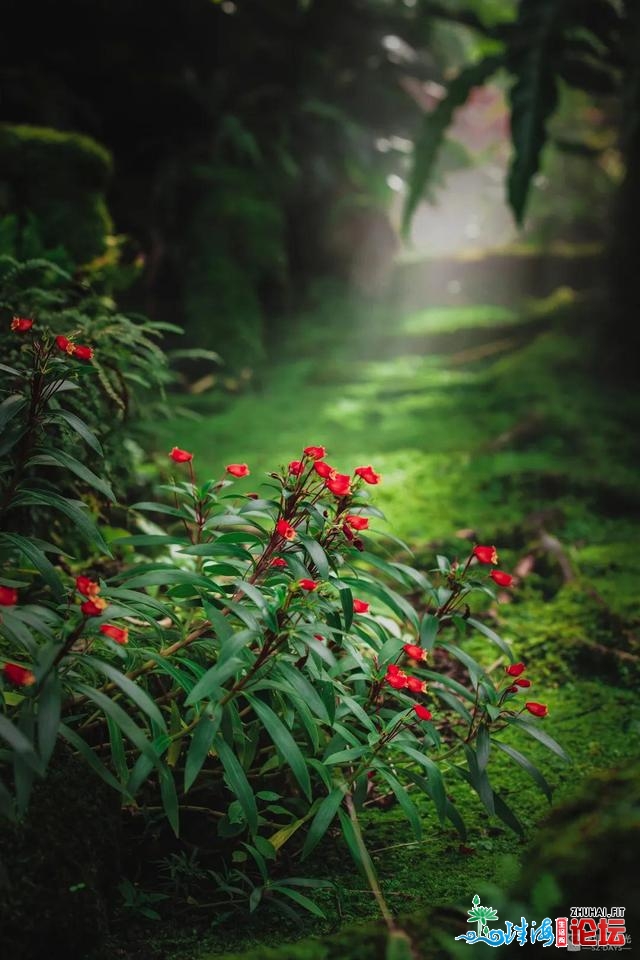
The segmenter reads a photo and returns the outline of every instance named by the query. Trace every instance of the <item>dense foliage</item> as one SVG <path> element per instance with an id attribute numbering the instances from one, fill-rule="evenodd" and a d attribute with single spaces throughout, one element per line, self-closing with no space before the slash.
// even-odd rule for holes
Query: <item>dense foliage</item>
<path id="1" fill-rule="evenodd" d="M 34 780 L 44 775 L 59 736 L 128 804 L 151 810 L 159 803 L 177 835 L 182 807 L 203 806 L 217 822 L 218 836 L 248 852 L 258 870 L 219 884 L 231 901 L 246 900 L 253 910 L 264 896 L 284 898 L 317 912 L 293 881 L 270 880 L 268 866 L 287 843 L 308 857 L 337 817 L 351 852 L 370 878 L 375 876 L 357 817 L 374 782 L 394 794 L 417 837 L 422 827 L 408 787 L 419 788 L 431 798 L 439 816 L 465 833 L 462 817 L 447 795 L 443 773 L 462 779 L 477 792 L 488 811 L 519 831 L 518 818 L 491 784 L 487 769 L 492 746 L 506 752 L 549 795 L 547 781 L 522 753 L 501 741 L 500 732 L 513 725 L 561 754 L 561 749 L 538 725 L 547 708 L 536 701 L 519 702 L 530 683 L 506 643 L 469 609 L 474 597 L 510 587 L 512 576 L 498 569 L 495 547 L 476 546 L 462 563 L 441 558 L 429 577 L 389 554 L 390 538 L 369 528 L 379 515 L 369 495 L 382 478 L 370 465 L 342 475 L 326 462 L 324 447 L 310 446 L 287 467 L 270 474 L 262 494 L 236 492 L 235 483 L 251 473 L 246 463 L 228 464 L 220 480 L 198 481 L 192 453 L 174 446 L 169 457 L 177 476 L 161 487 L 164 500 L 134 503 L 128 510 L 128 532 L 107 544 L 93 516 L 112 497 L 108 483 L 69 452 L 61 421 L 71 426 L 98 457 L 97 440 L 89 425 L 60 403 L 68 390 L 98 376 L 100 351 L 22 314 L 11 321 L 16 366 L 7 367 L 11 389 L 1 408 L 12 420 L 3 479 L 2 668 L 2 813 L 9 819 L 24 816 Z M 504 666 L 487 670 L 464 646 L 474 632 L 498 647 Z M 71 522 L 49 530 L 50 543 L 32 534 L 36 507 Z M 78 489 L 73 497 L 43 470 L 60 467 Z"/>

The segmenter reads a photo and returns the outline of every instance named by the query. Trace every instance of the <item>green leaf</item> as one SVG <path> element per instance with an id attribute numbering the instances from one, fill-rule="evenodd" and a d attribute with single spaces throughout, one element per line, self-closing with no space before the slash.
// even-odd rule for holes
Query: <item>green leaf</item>
<path id="1" fill-rule="evenodd" d="M 62 417 L 68 424 L 99 456 L 103 456 L 103 449 L 98 439 L 83 420 L 75 414 L 69 411 L 59 408 L 56 412 L 56 416 Z"/>
<path id="2" fill-rule="evenodd" d="M 439 818 L 443 821 L 445 816 L 447 798 L 444 783 L 440 769 L 435 762 L 417 750 L 399 741 L 395 745 L 407 755 L 418 762 L 427 772 L 431 795 L 435 805 Z"/>
<path id="3" fill-rule="evenodd" d="M 571 758 L 554 738 L 553 738 L 538 726 L 531 724 L 519 717 L 515 717 L 510 720 L 510 725 L 514 725 L 523 729 L 531 736 L 536 739 L 561 758 L 567 762 L 571 763 Z"/>
<path id="4" fill-rule="evenodd" d="M 322 801 L 318 807 L 306 838 L 301 855 L 301 859 L 305 860 L 317 845 L 325 834 L 336 815 L 344 797 L 344 789 L 340 787 L 332 790 Z"/>
<path id="5" fill-rule="evenodd" d="M 49 762 L 57 740 L 60 723 L 61 711 L 61 687 L 59 679 L 55 672 L 50 672 L 39 693 L 38 702 L 37 724 L 39 753 L 45 767 Z"/>
<path id="6" fill-rule="evenodd" d="M 179 804 L 174 780 L 172 772 L 169 768 L 163 765 L 159 772 L 160 790 L 163 808 L 168 821 L 176 837 L 179 837 Z"/>
<path id="7" fill-rule="evenodd" d="M 422 646 L 429 651 L 432 650 L 438 633 L 439 625 L 439 619 L 432 614 L 426 613 L 422 618 L 420 625 L 420 641 Z"/>
<path id="8" fill-rule="evenodd" d="M 312 914 L 326 920 L 326 916 L 319 906 L 307 897 L 293 889 L 280 883 L 276 883 L 271 886 L 271 891 L 284 895 Z"/>
<path id="9" fill-rule="evenodd" d="M 503 64 L 503 58 L 499 56 L 492 56 L 461 70 L 448 87 L 447 95 L 432 112 L 425 114 L 414 142 L 412 165 L 408 184 L 409 188 L 403 211 L 402 231 L 405 237 L 408 233 L 412 218 L 420 202 L 432 176 L 438 154 L 457 109 L 465 104 L 472 89 L 485 83 Z"/>
<path id="10" fill-rule="evenodd" d="M 525 756 L 518 750 L 494 738 L 492 741 L 497 747 L 509 756 L 528 773 L 547 798 L 551 804 L 552 799 L 552 789 L 547 780 L 535 765 Z"/>
<path id="11" fill-rule="evenodd" d="M 82 656 L 84 662 L 89 664 L 104 675 L 123 691 L 126 697 L 133 703 L 166 733 L 166 724 L 163 716 L 156 704 L 144 689 L 112 665 L 96 657 L 86 655 Z"/>
<path id="12" fill-rule="evenodd" d="M 27 763 L 29 767 L 37 773 L 41 774 L 43 771 L 42 765 L 35 752 L 33 744 L 25 734 L 6 717 L 0 713 L 0 738 L 6 742 L 13 751 Z"/>
<path id="13" fill-rule="evenodd" d="M 329 576 L 329 562 L 325 551 L 315 539 L 299 531 L 298 538 L 315 566 L 318 572 L 320 579 L 327 580 Z"/>
<path id="14" fill-rule="evenodd" d="M 474 618 L 468 618 L 467 623 L 469 624 L 489 639 L 508 657 L 511 662 L 514 660 L 513 653 L 509 644 L 500 637 L 497 633 L 480 621 Z"/>
<path id="15" fill-rule="evenodd" d="M 206 600 L 203 600 L 203 607 L 205 614 L 212 624 L 213 630 L 222 643 L 233 634 L 233 627 L 229 621 L 219 609 L 213 604 Z"/>
<path id="16" fill-rule="evenodd" d="M 517 834 L 522 837 L 525 835 L 524 827 L 517 816 L 500 795 L 494 793 L 493 797 L 493 801 L 496 815 Z"/>
<path id="17" fill-rule="evenodd" d="M 193 733 L 187 754 L 184 772 L 184 789 L 186 794 L 195 781 L 210 751 L 220 725 L 221 715 L 221 710 L 212 716 L 213 708 L 207 707 L 203 712 Z"/>
<path id="18" fill-rule="evenodd" d="M 348 587 L 341 585 L 339 588 L 339 593 L 343 612 L 344 622 L 344 628 L 347 633 L 352 625 L 354 612 L 353 609 L 353 595 L 351 591 Z"/>
<path id="19" fill-rule="evenodd" d="M 107 768 L 103 765 L 94 752 L 80 736 L 74 731 L 63 723 L 61 723 L 59 729 L 60 736 L 75 748 L 92 770 L 106 783 L 111 787 L 124 795 L 131 802 L 133 799 L 128 793 L 125 786 L 119 782 Z"/>
<path id="20" fill-rule="evenodd" d="M 50 587 L 57 601 L 64 599 L 66 591 L 61 579 L 55 569 L 41 549 L 28 539 L 20 535 L 11 533 L 0 533 L 0 542 L 4 541 L 13 545 L 31 562 L 41 575 L 46 584 Z"/>
<path id="21" fill-rule="evenodd" d="M 258 827 L 258 812 L 254 794 L 245 773 L 235 755 L 221 735 L 216 735 L 215 742 L 216 750 L 224 769 L 229 786 L 239 802 L 245 815 L 250 832 L 256 835 Z"/>
<path id="22" fill-rule="evenodd" d="M 140 752 L 151 760 L 156 767 L 161 768 L 161 760 L 151 743 L 143 732 L 120 706 L 105 694 L 83 683 L 76 683 L 76 689 L 90 699 L 104 712 L 105 716 L 110 717 Z"/>
<path id="23" fill-rule="evenodd" d="M 291 664 L 281 662 L 278 666 L 278 672 L 288 683 L 299 696 L 310 708 L 318 718 L 327 723 L 331 722 L 325 704 L 316 690 L 302 672 L 294 668 Z"/>
<path id="24" fill-rule="evenodd" d="M 115 496 L 109 484 L 79 461 L 62 450 L 48 450 L 44 453 L 37 453 L 29 459 L 27 465 L 43 465 L 58 466 L 69 470 L 90 486 L 96 489 L 111 501 L 115 503 Z"/>
<path id="25" fill-rule="evenodd" d="M 420 840 L 422 836 L 422 826 L 417 809 L 411 800 L 407 791 L 403 785 L 396 779 L 386 766 L 376 764 L 375 768 L 389 784 L 411 827 L 417 840 Z"/>
<path id="26" fill-rule="evenodd" d="M 564 33 L 566 26 L 566 5 L 555 0 L 520 0 L 517 23 L 513 26 L 521 40 L 511 49 L 508 64 L 516 79 L 510 91 L 511 115 L 511 133 L 514 151 L 508 178 L 508 199 L 518 223 L 523 221 L 531 181 L 539 168 L 541 151 L 547 140 L 547 123 L 557 104 L 558 92 L 558 72 L 561 61 L 560 52 L 565 43 Z"/>
<path id="27" fill-rule="evenodd" d="M 489 731 L 486 725 L 481 724 L 477 731 L 476 754 L 479 771 L 482 771 L 486 769 L 489 758 L 491 742 Z"/>
<path id="28" fill-rule="evenodd" d="M 311 784 L 309 774 L 304 757 L 291 733 L 275 713 L 265 702 L 247 693 L 246 698 L 249 702 L 286 763 L 290 766 L 293 773 L 307 799 L 311 802 Z"/>
<path id="29" fill-rule="evenodd" d="M 27 400 L 22 394 L 14 394 L 7 397 L 0 405 L 0 431 L 3 431 L 7 425 L 27 404 Z"/>
<path id="30" fill-rule="evenodd" d="M 85 504 L 80 501 L 75 501 L 47 491 L 28 489 L 23 489 L 22 493 L 13 501 L 12 506 L 19 505 L 42 505 L 49 506 L 66 515 L 75 525 L 79 533 L 90 543 L 110 557 L 112 556 L 111 551 L 94 522 L 87 514 Z"/>

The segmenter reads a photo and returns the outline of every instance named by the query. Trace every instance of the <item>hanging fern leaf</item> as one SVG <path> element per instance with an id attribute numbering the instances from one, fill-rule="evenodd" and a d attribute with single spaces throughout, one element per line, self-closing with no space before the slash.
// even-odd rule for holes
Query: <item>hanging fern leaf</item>
<path id="1" fill-rule="evenodd" d="M 547 123 L 557 104 L 558 92 L 558 76 L 564 44 L 569 4 L 558 0 L 522 0 L 516 29 L 518 40 L 513 46 L 508 59 L 508 64 L 516 79 L 510 93 L 511 109 L 511 127 L 514 151 L 508 181 L 508 199 L 518 224 L 523 222 L 532 179 L 539 169 L 541 153 L 547 139 Z"/>
<path id="2" fill-rule="evenodd" d="M 504 58 L 500 55 L 493 55 L 462 70 L 450 85 L 446 96 L 432 113 L 425 115 L 414 145 L 412 168 L 409 179 L 409 189 L 403 212 L 403 235 L 407 234 L 414 214 L 422 198 L 432 176 L 437 158 L 445 139 L 446 132 L 452 121 L 455 110 L 465 104 L 472 89 L 483 84 L 504 65 Z"/>

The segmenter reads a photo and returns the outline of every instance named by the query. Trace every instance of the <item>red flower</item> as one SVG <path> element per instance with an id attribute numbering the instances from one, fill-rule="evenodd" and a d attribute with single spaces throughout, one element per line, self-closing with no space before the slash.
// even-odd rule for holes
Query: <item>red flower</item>
<path id="1" fill-rule="evenodd" d="M 526 667 L 525 663 L 519 662 L 511 665 L 505 668 L 505 671 L 508 676 L 514 677 L 518 677 L 525 671 Z"/>
<path id="2" fill-rule="evenodd" d="M 235 477 L 240 478 L 248 476 L 250 473 L 249 466 L 245 463 L 240 464 L 230 464 L 226 466 L 226 472 Z"/>
<path id="3" fill-rule="evenodd" d="M 393 663 L 388 665 L 387 669 L 387 673 L 390 674 L 396 674 L 402 671 L 401 670 L 401 669 L 397 664 Z"/>
<path id="4" fill-rule="evenodd" d="M 345 522 L 353 529 L 359 531 L 367 529 L 369 525 L 369 518 L 356 515 L 348 514 L 345 519 Z"/>
<path id="5" fill-rule="evenodd" d="M 13 663 L 6 663 L 3 667 L 3 673 L 6 679 L 15 686 L 22 687 L 26 687 L 31 686 L 36 683 L 36 677 L 32 671 L 20 665 Z"/>
<path id="6" fill-rule="evenodd" d="M 319 587 L 319 582 L 307 578 L 298 581 L 300 588 L 306 591 L 311 592 L 315 591 Z"/>
<path id="7" fill-rule="evenodd" d="M 179 463 L 191 462 L 193 458 L 193 454 L 185 450 L 175 447 L 173 447 L 171 451 L 168 455 L 174 462 Z"/>
<path id="8" fill-rule="evenodd" d="M 303 461 L 298 460 L 294 460 L 289 463 L 288 469 L 289 473 L 293 475 L 298 476 L 303 473 L 304 469 L 304 465 Z"/>
<path id="9" fill-rule="evenodd" d="M 100 597 L 96 596 L 90 599 L 89 599 L 82 603 L 80 609 L 85 616 L 101 616 L 103 611 L 108 606 L 107 601 Z"/>
<path id="10" fill-rule="evenodd" d="M 317 461 L 313 464 L 313 468 L 318 475 L 325 479 L 330 477 L 336 475 L 336 471 L 330 465 L 323 461 Z"/>
<path id="11" fill-rule="evenodd" d="M 17 589 L 0 585 L 0 606 L 13 606 L 17 604 L 18 600 L 18 593 Z"/>
<path id="12" fill-rule="evenodd" d="M 11 330 L 20 333 L 28 332 L 32 328 L 34 323 L 33 319 L 15 316 L 14 316 L 11 322 Z"/>
<path id="13" fill-rule="evenodd" d="M 405 644 L 403 647 L 404 652 L 411 658 L 415 660 L 423 661 L 427 660 L 428 653 L 425 649 L 413 644 Z"/>
<path id="14" fill-rule="evenodd" d="M 394 672 L 388 672 L 385 678 L 386 682 L 395 689 L 399 690 L 404 688 L 407 686 L 408 676 L 402 671 L 399 670 Z"/>
<path id="15" fill-rule="evenodd" d="M 322 446 L 309 446 L 304 448 L 304 454 L 309 457 L 317 461 L 321 460 L 325 457 L 326 453 L 326 449 Z"/>
<path id="16" fill-rule="evenodd" d="M 408 676 L 406 685 L 409 690 L 414 693 L 422 693 L 426 692 L 427 686 L 426 681 L 422 681 L 418 678 L 413 676 Z"/>
<path id="17" fill-rule="evenodd" d="M 509 587 L 513 582 L 514 577 L 500 570 L 493 570 L 490 572 L 490 576 L 496 584 L 502 587 Z"/>
<path id="18" fill-rule="evenodd" d="M 355 475 L 360 476 L 366 483 L 374 485 L 379 483 L 381 479 L 381 474 L 376 473 L 370 465 L 368 466 L 363 466 L 356 468 Z"/>
<path id="19" fill-rule="evenodd" d="M 121 645 L 126 645 L 128 642 L 128 628 L 120 628 L 111 624 L 102 624 L 99 628 L 100 632 L 114 640 L 117 643 Z"/>
<path id="20" fill-rule="evenodd" d="M 415 704 L 413 708 L 418 718 L 424 721 L 428 721 L 432 719 L 432 715 L 430 711 L 426 708 L 421 705 Z"/>
<path id="21" fill-rule="evenodd" d="M 370 604 L 361 600 L 356 598 L 353 602 L 353 609 L 354 613 L 368 613 L 370 608 Z"/>
<path id="22" fill-rule="evenodd" d="M 67 353 L 72 356 L 75 350 L 75 345 L 65 336 L 60 335 L 55 338 L 56 346 L 62 351 Z"/>
<path id="23" fill-rule="evenodd" d="M 523 677 L 515 680 L 515 686 L 522 688 L 527 688 L 531 686 L 531 681 L 528 679 Z"/>
<path id="24" fill-rule="evenodd" d="M 279 519 L 276 524 L 276 532 L 285 539 L 290 541 L 294 539 L 296 535 L 296 531 L 294 527 L 290 525 L 285 519 Z"/>
<path id="25" fill-rule="evenodd" d="M 72 355 L 77 358 L 84 361 L 88 361 L 92 359 L 94 355 L 94 351 L 91 347 L 84 345 L 78 345 L 73 347 Z"/>
<path id="26" fill-rule="evenodd" d="M 507 691 L 508 693 L 512 693 L 514 694 L 519 693 L 519 688 L 515 685 L 513 685 L 509 687 L 508 686 Z"/>
<path id="27" fill-rule="evenodd" d="M 341 497 L 348 496 L 351 492 L 351 477 L 348 475 L 344 475 L 337 473 L 335 473 L 326 480 L 326 487 L 335 495 Z"/>
<path id="28" fill-rule="evenodd" d="M 275 557 L 270 564 L 271 567 L 277 567 L 279 568 L 287 566 L 286 560 L 281 557 Z"/>
<path id="29" fill-rule="evenodd" d="M 76 578 L 76 588 L 83 596 L 90 598 L 95 598 L 100 592 L 100 585 L 88 577 L 81 575 Z"/>
<path id="30" fill-rule="evenodd" d="M 473 550 L 473 554 L 481 563 L 490 564 L 498 564 L 498 555 L 495 546 L 476 546 Z"/>
<path id="31" fill-rule="evenodd" d="M 526 702 L 525 707 L 528 712 L 537 717 L 544 717 L 548 715 L 548 709 L 547 705 L 541 703 L 535 702 Z"/>

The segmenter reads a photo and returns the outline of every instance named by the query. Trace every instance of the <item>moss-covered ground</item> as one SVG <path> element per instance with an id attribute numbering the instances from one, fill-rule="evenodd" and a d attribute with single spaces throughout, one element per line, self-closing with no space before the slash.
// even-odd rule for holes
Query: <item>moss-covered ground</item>
<path id="1" fill-rule="evenodd" d="M 434 308 L 401 316 L 389 306 L 366 307 L 328 299 L 299 320 L 298 331 L 274 350 L 275 361 L 259 385 L 239 395 L 203 394 L 189 402 L 201 419 L 178 418 L 157 427 L 157 454 L 176 444 L 194 451 L 200 474 L 219 475 L 227 462 L 247 461 L 253 471 L 245 489 L 256 489 L 264 472 L 296 457 L 305 444 L 326 444 L 329 461 L 344 472 L 370 462 L 385 475 L 375 501 L 386 513 L 390 529 L 413 546 L 419 562 L 430 563 L 434 549 L 464 553 L 464 532 L 501 547 L 501 566 L 523 573 L 512 598 L 493 611 L 497 627 L 527 662 L 537 698 L 550 706 L 543 728 L 560 742 L 572 759 L 568 764 L 534 740 L 517 743 L 554 786 L 554 802 L 570 796 L 587 774 L 637 758 L 640 706 L 633 691 L 640 652 L 637 640 L 640 507 L 635 475 L 639 402 L 625 386 L 601 375 L 589 331 L 595 307 L 563 289 L 545 302 L 495 307 Z M 439 904 L 467 903 L 478 885 L 491 881 L 504 889 L 513 881 L 548 803 L 527 774 L 502 754 L 491 758 L 489 775 L 524 825 L 524 838 L 490 817 L 462 783 L 449 785 L 467 820 L 468 835 L 463 841 L 449 825 L 441 827 L 428 803 L 421 803 L 425 837 L 416 842 L 397 807 L 369 810 L 365 833 L 388 901 L 397 913 L 422 911 Z M 190 913 L 175 923 L 128 929 L 129 949 L 118 936 L 115 955 L 200 960 L 259 944 L 281 944 L 274 956 L 287 957 L 283 944 L 309 934 L 322 935 L 348 922 L 378 916 L 370 893 L 337 839 L 320 850 L 312 863 L 291 868 L 335 881 L 335 892 L 320 899 L 329 921 L 290 922 L 260 911 L 253 921 L 223 923 L 213 910 L 202 924 Z M 326 954 L 309 946 L 300 956 L 311 959 Z M 366 954 L 344 950 L 344 959 Z"/>

